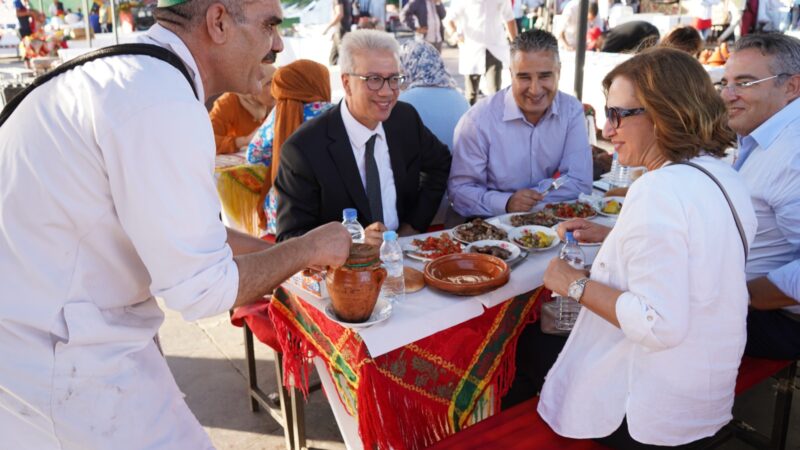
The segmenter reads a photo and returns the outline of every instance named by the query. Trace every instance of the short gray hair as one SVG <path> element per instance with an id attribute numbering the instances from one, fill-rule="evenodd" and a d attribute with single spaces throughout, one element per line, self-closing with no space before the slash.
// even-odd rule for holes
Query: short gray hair
<path id="1" fill-rule="evenodd" d="M 339 51 L 340 55 L 339 60 L 340 69 L 342 74 L 347 74 L 351 73 L 355 70 L 353 57 L 355 53 L 368 50 L 387 51 L 393 54 L 397 62 L 398 70 L 401 66 L 399 54 L 399 45 L 393 36 L 385 32 L 375 30 L 363 29 L 347 33 L 342 39 Z"/>
<path id="2" fill-rule="evenodd" d="M 800 40 L 796 38 L 786 35 L 777 33 L 765 33 L 763 34 L 749 34 L 743 37 L 735 43 L 733 50 L 735 52 L 747 49 L 757 49 L 762 55 L 774 57 L 769 66 L 769 68 L 773 75 L 786 74 L 800 74 Z"/>
<path id="3" fill-rule="evenodd" d="M 549 32 L 538 29 L 532 29 L 518 34 L 511 44 L 511 54 L 512 58 L 518 52 L 525 52 L 548 51 L 552 52 L 556 61 L 560 63 L 558 48 L 558 42 L 555 36 Z"/>
<path id="4" fill-rule="evenodd" d="M 221 3 L 234 20 L 234 21 L 241 24 L 245 22 L 244 4 L 248 0 L 189 0 L 182 3 L 168 7 L 157 7 L 153 13 L 155 20 L 161 24 L 170 24 L 186 30 L 191 28 L 204 20 L 206 12 L 211 5 L 215 3 Z"/>

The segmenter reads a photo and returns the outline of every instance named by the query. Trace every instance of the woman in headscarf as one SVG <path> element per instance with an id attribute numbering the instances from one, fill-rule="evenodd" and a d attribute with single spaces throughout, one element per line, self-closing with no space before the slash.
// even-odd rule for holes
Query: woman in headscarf
<path id="1" fill-rule="evenodd" d="M 430 44 L 424 41 L 409 41 L 402 46 L 400 54 L 401 62 L 406 78 L 406 85 L 398 100 L 411 104 L 419 113 L 423 122 L 436 136 L 452 150 L 454 130 L 460 118 L 467 110 L 469 106 L 463 95 L 456 90 L 455 81 L 445 68 L 444 63 L 438 51 Z"/>
<path id="2" fill-rule="evenodd" d="M 271 168 L 260 195 L 265 209 L 259 211 L 260 225 L 269 234 L 275 234 L 276 224 L 277 199 L 272 184 L 278 172 L 278 164 L 281 146 L 302 123 L 315 117 L 331 107 L 331 91 L 329 73 L 325 66 L 309 60 L 298 60 L 276 70 L 271 89 L 276 105 L 262 126 L 257 130 L 247 149 L 247 160 L 253 164 L 263 163 Z"/>
<path id="3" fill-rule="evenodd" d="M 214 132 L 217 154 L 223 154 L 234 153 L 246 147 L 254 135 L 259 126 L 263 123 L 273 108 L 275 103 L 271 93 L 271 83 L 276 69 L 270 63 L 267 67 L 267 75 L 262 84 L 262 90 L 258 95 L 250 94 L 242 94 L 230 92 L 222 94 L 214 103 L 209 115 Z"/>

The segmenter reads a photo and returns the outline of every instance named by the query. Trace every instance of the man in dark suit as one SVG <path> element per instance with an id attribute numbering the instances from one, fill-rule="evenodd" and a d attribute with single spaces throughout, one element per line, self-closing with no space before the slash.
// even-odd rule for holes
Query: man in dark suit
<path id="1" fill-rule="evenodd" d="M 444 6 L 440 0 L 410 0 L 402 9 L 400 15 L 400 20 L 434 46 L 441 53 L 442 44 L 444 37 L 444 29 L 442 21 L 446 15 L 446 11 Z"/>
<path id="2" fill-rule="evenodd" d="M 279 241 L 302 234 L 320 224 L 341 219 L 343 208 L 356 208 L 361 224 L 366 224 L 366 242 L 379 245 L 383 230 L 392 229 L 403 235 L 417 234 L 426 230 L 435 214 L 445 190 L 451 162 L 450 151 L 423 124 L 416 110 L 408 104 L 397 101 L 403 78 L 400 71 L 397 43 L 391 35 L 373 30 L 360 30 L 348 34 L 342 41 L 340 61 L 345 98 L 340 104 L 300 127 L 282 146 L 279 171 L 275 182 L 278 198 L 277 237 Z"/>

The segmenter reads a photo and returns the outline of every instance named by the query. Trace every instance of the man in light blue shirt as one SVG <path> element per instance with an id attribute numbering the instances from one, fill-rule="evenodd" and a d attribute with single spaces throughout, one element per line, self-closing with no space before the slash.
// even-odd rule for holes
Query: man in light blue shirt
<path id="1" fill-rule="evenodd" d="M 729 125 L 739 136 L 739 151 L 733 166 L 742 174 L 749 188 L 758 220 L 758 231 L 751 247 L 747 265 L 748 287 L 750 294 L 751 309 L 748 315 L 748 340 L 745 353 L 751 356 L 779 359 L 799 359 L 800 353 L 800 99 L 800 40 L 780 34 L 748 35 L 737 42 L 732 55 L 726 64 L 724 76 L 718 86 L 729 110 Z"/>
<path id="2" fill-rule="evenodd" d="M 582 105 L 576 98 L 557 90 L 560 67 L 556 37 L 546 31 L 535 29 L 520 34 L 512 43 L 511 54 L 512 85 L 479 102 L 461 118 L 455 132 L 452 165 L 448 186 L 448 192 L 456 212 L 466 217 L 499 215 L 509 212 L 528 212 L 539 203 L 576 199 L 581 192 L 590 193 L 592 180 L 592 159 Z M 551 184 L 556 174 L 567 178 L 567 182 L 558 190 L 543 196 L 541 192 Z"/>

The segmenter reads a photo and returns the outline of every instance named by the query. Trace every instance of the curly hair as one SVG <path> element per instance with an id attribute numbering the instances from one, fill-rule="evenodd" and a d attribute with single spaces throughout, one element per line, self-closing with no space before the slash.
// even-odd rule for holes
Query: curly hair
<path id="1" fill-rule="evenodd" d="M 728 116 L 724 103 L 714 87 L 708 74 L 698 61 L 685 52 L 670 48 L 655 47 L 646 50 L 619 65 L 606 75 L 602 84 L 606 93 L 616 77 L 624 77 L 634 84 L 637 98 L 641 103 L 654 124 L 656 138 L 667 159 L 674 162 L 690 159 L 704 153 L 717 157 L 722 157 L 735 140 L 736 135 L 727 125 Z"/>

